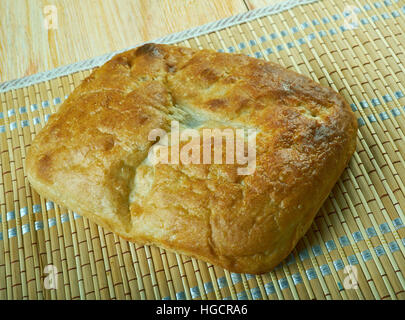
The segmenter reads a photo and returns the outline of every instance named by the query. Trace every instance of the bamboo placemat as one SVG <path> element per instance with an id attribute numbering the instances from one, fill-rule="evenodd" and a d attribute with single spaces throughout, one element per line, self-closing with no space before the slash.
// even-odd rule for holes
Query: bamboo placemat
<path id="1" fill-rule="evenodd" d="M 0 155 L 1 159 L 0 198 L 1 219 L 0 246 L 0 299 L 405 299 L 405 234 L 403 209 L 405 205 L 405 136 L 405 68 L 405 4 L 398 0 L 387 0 L 370 3 L 364 0 L 346 1 L 316 1 L 280 12 L 279 8 L 251 12 L 226 20 L 226 27 L 218 23 L 184 33 L 179 45 L 230 52 L 239 52 L 278 63 L 304 74 L 339 91 L 350 104 L 358 119 L 359 127 L 356 153 L 319 213 L 309 231 L 286 260 L 271 272 L 263 275 L 235 274 L 204 262 L 157 248 L 129 243 L 80 216 L 41 197 L 29 186 L 24 168 L 26 151 L 35 135 L 72 90 L 90 73 L 92 69 L 64 74 L 57 71 L 0 85 Z M 75 67 L 85 69 L 96 65 L 91 61 Z M 173 42 L 177 37 L 168 36 L 159 42 Z M 37 82 L 43 76 L 48 80 Z M 357 279 L 357 287 L 351 278 Z"/>

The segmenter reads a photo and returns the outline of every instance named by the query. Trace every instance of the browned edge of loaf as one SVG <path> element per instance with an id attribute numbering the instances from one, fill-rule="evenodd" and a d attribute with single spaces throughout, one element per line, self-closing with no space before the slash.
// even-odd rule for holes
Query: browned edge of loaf
<path id="1" fill-rule="evenodd" d="M 310 79 L 276 64 L 238 54 L 217 53 L 211 50 L 196 50 L 167 45 L 147 44 L 141 47 L 119 54 L 91 74 L 68 98 L 37 136 L 27 154 L 26 171 L 31 185 L 43 196 L 80 214 L 129 241 L 145 244 L 157 245 L 168 250 L 195 257 L 238 273 L 258 274 L 270 271 L 286 257 L 309 228 L 316 214 L 327 197 L 355 151 L 357 122 L 349 106 L 337 92 Z M 69 187 L 65 180 L 76 179 L 74 174 L 57 175 L 70 160 L 66 155 L 78 156 L 78 152 L 68 148 L 73 140 L 86 138 L 84 132 L 88 127 L 101 125 L 89 115 L 93 107 L 104 97 L 103 103 L 115 103 L 126 110 L 136 101 L 144 106 L 149 90 L 152 103 L 166 105 L 165 95 L 170 95 L 171 102 L 194 103 L 205 112 L 223 119 L 230 118 L 259 127 L 263 133 L 259 138 L 258 167 L 253 175 L 244 179 L 244 187 L 240 186 L 241 178 L 232 178 L 224 182 L 233 191 L 227 196 L 236 198 L 239 193 L 244 195 L 238 212 L 234 213 L 235 208 L 220 208 L 212 204 L 215 215 L 210 217 L 208 229 L 202 223 L 201 235 L 191 233 L 194 221 L 187 228 L 187 218 L 176 217 L 176 210 L 166 208 L 166 201 L 178 201 L 167 194 L 156 193 L 165 204 L 157 204 L 157 208 L 166 209 L 167 219 L 179 221 L 183 229 L 177 232 L 185 236 L 177 242 L 164 238 L 149 238 L 142 232 L 133 233 L 122 227 L 119 217 L 96 214 L 94 208 L 103 208 L 89 196 L 89 202 L 77 200 L 86 192 L 84 185 L 92 186 L 91 174 L 100 173 L 95 166 L 102 168 L 103 164 L 88 163 L 88 172 L 82 171 L 78 184 L 82 190 L 65 192 Z M 130 219 L 138 219 L 141 213 L 147 212 L 149 216 L 138 221 L 155 227 L 154 221 L 162 218 L 148 207 L 135 209 L 130 206 Z M 119 92 L 121 84 L 126 88 L 132 85 L 132 76 L 138 88 L 143 86 L 139 96 L 128 102 Z M 111 152 L 108 140 L 98 141 L 101 136 L 93 135 L 88 152 Z M 229 89 L 222 97 L 209 98 L 201 90 L 214 87 L 217 91 Z M 145 134 L 150 119 L 146 119 L 145 130 L 139 125 L 136 139 Z M 220 173 L 232 177 L 232 169 L 226 168 Z M 125 136 L 122 143 L 130 146 L 130 136 Z M 190 200 L 185 196 L 185 205 L 202 200 Z M 214 189 L 218 194 L 223 190 L 214 182 Z M 108 116 L 108 105 L 99 112 Z M 190 177 L 195 177 L 200 169 L 194 168 Z M 249 117 L 243 118 L 246 110 L 253 110 Z M 181 185 L 172 184 L 180 192 L 184 192 Z M 128 78 L 121 77 L 120 72 L 129 72 Z M 119 148 L 118 137 L 111 148 Z M 219 201 L 226 201 L 227 194 L 218 197 Z M 116 203 L 117 210 L 128 210 Z M 270 138 L 265 137 L 265 132 L 273 132 Z M 164 86 L 170 86 L 169 94 L 164 90 Z M 65 122 L 77 116 L 76 122 Z M 176 228 L 168 222 L 168 230 Z M 107 168 L 111 158 L 106 157 Z M 69 129 L 77 135 L 70 136 Z M 274 204 L 268 205 L 269 198 Z M 147 196 L 153 200 L 154 194 Z M 123 188 L 117 184 L 114 188 Z M 195 228 L 200 226 L 197 220 Z"/>

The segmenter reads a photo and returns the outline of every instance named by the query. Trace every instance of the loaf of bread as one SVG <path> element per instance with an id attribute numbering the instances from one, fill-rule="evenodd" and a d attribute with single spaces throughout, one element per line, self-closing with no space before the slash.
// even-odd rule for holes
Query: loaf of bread
<path id="1" fill-rule="evenodd" d="M 40 195 L 84 216 L 101 226 L 132 242 L 157 246 L 206 261 L 234 272 L 256 274 L 268 272 L 286 258 L 309 228 L 317 212 L 331 191 L 355 150 L 357 122 L 348 105 L 338 93 L 313 81 L 307 77 L 288 70 L 276 64 L 242 55 L 156 44 L 148 44 L 117 55 L 95 71 L 75 89 L 34 139 L 26 157 L 26 172 L 31 185 Z M 184 163 L 151 161 L 150 149 L 160 142 L 149 139 L 154 129 L 164 130 L 172 142 L 173 121 L 178 121 L 180 133 L 189 128 L 201 133 L 206 128 L 254 130 L 255 141 L 254 160 L 250 172 L 240 173 L 241 164 L 236 162 Z M 166 143 L 170 155 L 174 145 Z M 176 147 L 182 148 L 186 142 L 181 140 Z"/>

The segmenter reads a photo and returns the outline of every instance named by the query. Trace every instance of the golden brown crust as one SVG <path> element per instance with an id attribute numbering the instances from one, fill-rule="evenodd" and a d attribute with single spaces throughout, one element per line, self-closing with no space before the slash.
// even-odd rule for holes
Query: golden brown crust
<path id="1" fill-rule="evenodd" d="M 281 66 L 242 55 L 233 55 L 206 50 L 197 50 L 166 45 L 148 44 L 118 55 L 90 75 L 68 98 L 35 139 L 27 155 L 26 167 L 29 181 L 40 194 L 81 214 L 130 241 L 156 245 L 205 260 L 234 272 L 261 273 L 271 270 L 285 258 L 308 229 L 317 212 L 347 164 L 354 151 L 357 126 L 354 116 L 347 104 L 337 93 Z M 237 165 L 213 164 L 150 164 L 145 160 L 153 142 L 148 140 L 148 133 L 158 127 L 170 132 L 170 121 L 174 119 L 180 121 L 184 127 L 235 126 L 257 129 L 256 171 L 251 175 L 243 176 L 236 174 Z"/>

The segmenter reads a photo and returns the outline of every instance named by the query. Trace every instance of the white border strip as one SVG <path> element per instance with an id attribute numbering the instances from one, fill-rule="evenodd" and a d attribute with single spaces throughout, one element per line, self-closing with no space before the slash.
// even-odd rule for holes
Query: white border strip
<path id="1" fill-rule="evenodd" d="M 281 12 L 297 6 L 315 2 L 320 0 L 288 0 L 281 3 L 275 4 L 265 7 L 256 9 L 225 18 L 180 32 L 171 34 L 148 42 L 169 44 L 184 41 L 184 40 L 223 29 L 231 26 Z M 116 51 L 96 57 L 60 67 L 47 71 L 38 73 L 17 79 L 0 83 L 0 92 L 3 92 L 28 86 L 41 82 L 49 80 L 76 72 L 94 68 L 103 64 L 109 60 L 118 53 L 126 51 L 147 43 L 147 41 L 134 46 Z"/>

